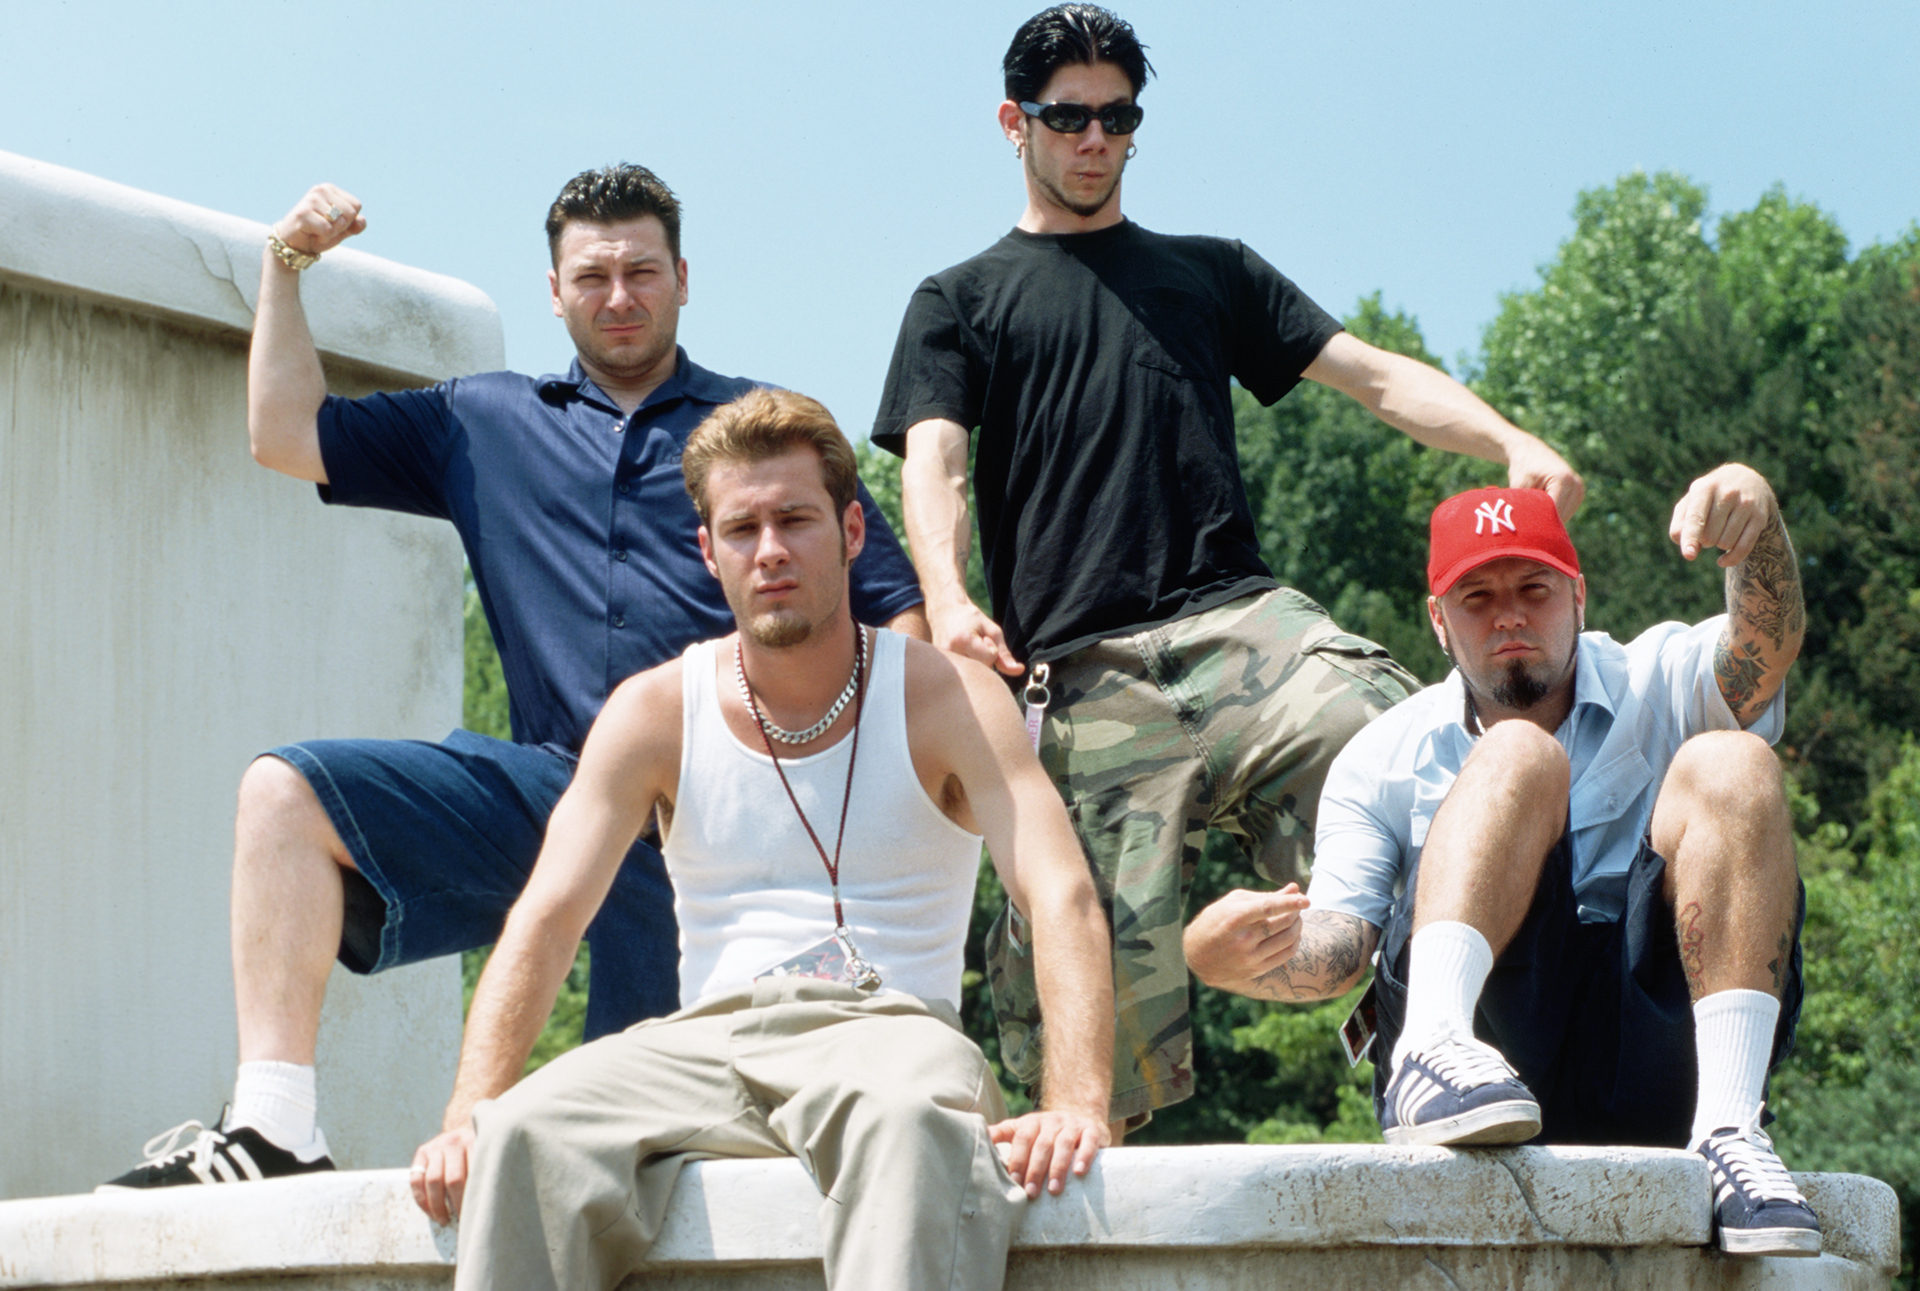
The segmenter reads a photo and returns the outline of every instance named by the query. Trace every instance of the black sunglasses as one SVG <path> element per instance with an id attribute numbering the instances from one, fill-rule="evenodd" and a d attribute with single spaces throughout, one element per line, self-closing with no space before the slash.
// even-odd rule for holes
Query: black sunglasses
<path id="1" fill-rule="evenodd" d="M 1092 120 L 1098 120 L 1107 135 L 1118 136 L 1130 135 L 1141 125 L 1145 110 L 1134 103 L 1118 103 L 1096 110 L 1080 104 L 1058 102 L 1045 105 L 1023 101 L 1018 104 L 1024 113 L 1038 119 L 1051 131 L 1066 134 L 1075 134 L 1085 131 Z"/>

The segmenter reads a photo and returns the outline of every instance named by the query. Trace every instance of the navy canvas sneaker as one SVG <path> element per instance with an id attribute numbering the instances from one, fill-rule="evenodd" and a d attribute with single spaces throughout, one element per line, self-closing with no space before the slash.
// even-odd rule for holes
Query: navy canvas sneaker
<path id="1" fill-rule="evenodd" d="M 1393 1076 L 1385 1094 L 1382 1128 L 1386 1143 L 1397 1145 L 1477 1145 L 1518 1143 L 1536 1136 L 1541 1126 L 1539 1104 L 1497 1050 L 1470 1037 L 1447 1031 L 1408 1055 Z"/>
<path id="2" fill-rule="evenodd" d="M 1760 1113 L 1758 1109 L 1745 1125 L 1720 1129 L 1708 1135 L 1695 1149 L 1708 1160 L 1714 1192 L 1714 1215 L 1720 1249 L 1731 1254 L 1811 1257 L 1820 1255 L 1823 1241 L 1819 1223 L 1773 1148 L 1769 1137 L 1759 1128 Z"/>
<path id="3" fill-rule="evenodd" d="M 202 1184 L 243 1182 L 336 1169 L 328 1156 L 324 1136 L 315 1130 L 319 1156 L 306 1161 L 272 1143 L 251 1127 L 226 1128 L 223 1115 L 220 1129 L 209 1129 L 196 1119 L 188 1121 L 150 1140 L 144 1148 L 145 1163 L 96 1188 L 96 1192 Z M 194 1138 L 180 1147 L 181 1138 L 192 1131 Z"/>

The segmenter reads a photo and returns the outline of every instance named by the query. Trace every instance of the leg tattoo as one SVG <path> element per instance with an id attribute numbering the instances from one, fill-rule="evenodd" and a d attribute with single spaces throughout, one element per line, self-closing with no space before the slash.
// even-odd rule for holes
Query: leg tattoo
<path id="1" fill-rule="evenodd" d="M 1790 934 L 1782 932 L 1778 944 L 1778 952 L 1775 958 L 1769 961 L 1768 968 L 1771 974 L 1773 993 L 1778 997 L 1781 993 L 1790 958 L 1792 940 Z"/>
<path id="2" fill-rule="evenodd" d="M 1701 924 L 1703 912 L 1699 902 L 1690 902 L 1680 911 L 1677 924 L 1680 958 L 1692 1001 L 1697 1001 L 1702 997 L 1704 964 L 1703 954 L 1704 934 Z"/>

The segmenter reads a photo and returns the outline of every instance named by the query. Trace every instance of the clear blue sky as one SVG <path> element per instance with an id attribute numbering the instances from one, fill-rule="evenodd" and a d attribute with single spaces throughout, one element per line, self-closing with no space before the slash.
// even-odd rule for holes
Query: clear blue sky
<path id="1" fill-rule="evenodd" d="M 1038 0 L 952 4 L 466 4 L 94 3 L 89 0 L 6 0 L 0 148 L 268 222 L 319 178 L 341 183 L 368 204 L 363 250 L 474 282 L 500 306 L 511 367 L 538 372 L 562 367 L 572 351 L 548 309 L 541 219 L 559 185 L 585 167 L 626 159 L 654 167 L 684 200 L 692 298 L 681 339 L 703 365 L 786 384 L 824 399 L 857 438 L 869 428 L 905 298 L 921 278 L 982 248 L 1017 219 L 1023 198 L 1016 162 L 994 124 L 1000 54 Z M 1327 5 L 1137 1 L 1116 6 L 1138 29 L 1158 70 L 1123 195 L 1126 213 L 1151 228 L 1241 237 L 1337 314 L 1371 291 L 1418 318 L 1433 349 L 1451 362 L 1474 350 L 1504 291 L 1528 288 L 1568 231 L 1575 194 L 1637 168 L 1680 170 L 1709 188 L 1715 214 L 1747 207 L 1773 183 L 1828 210 L 1857 247 L 1896 236 L 1919 216 L 1920 7 L 1911 0 L 1752 1 Z"/>

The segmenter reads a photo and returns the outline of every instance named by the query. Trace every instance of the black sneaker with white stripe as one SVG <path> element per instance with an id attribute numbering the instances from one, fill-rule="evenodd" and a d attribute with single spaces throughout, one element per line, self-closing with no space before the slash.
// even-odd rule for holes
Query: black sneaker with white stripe
<path id="1" fill-rule="evenodd" d="M 1497 1050 L 1473 1038 L 1448 1031 L 1409 1054 L 1394 1074 L 1385 1094 L 1382 1127 L 1384 1139 L 1393 1145 L 1478 1145 L 1520 1143 L 1537 1135 L 1541 1125 L 1539 1104 Z"/>
<path id="2" fill-rule="evenodd" d="M 1821 1254 L 1822 1236 L 1818 1221 L 1774 1150 L 1769 1137 L 1759 1128 L 1759 1111 L 1744 1125 L 1715 1130 L 1694 1149 L 1708 1160 L 1714 1192 L 1714 1215 L 1720 1249 L 1733 1255 L 1812 1257 Z"/>
<path id="3" fill-rule="evenodd" d="M 210 1129 L 193 1119 L 150 1140 L 144 1148 L 145 1163 L 97 1188 L 96 1192 L 203 1184 L 246 1182 L 336 1169 L 326 1152 L 325 1138 L 315 1130 L 319 1156 L 306 1161 L 272 1143 L 251 1127 L 226 1128 L 223 1115 L 220 1129 Z M 195 1136 L 182 1147 L 179 1140 L 190 1132 Z"/>

